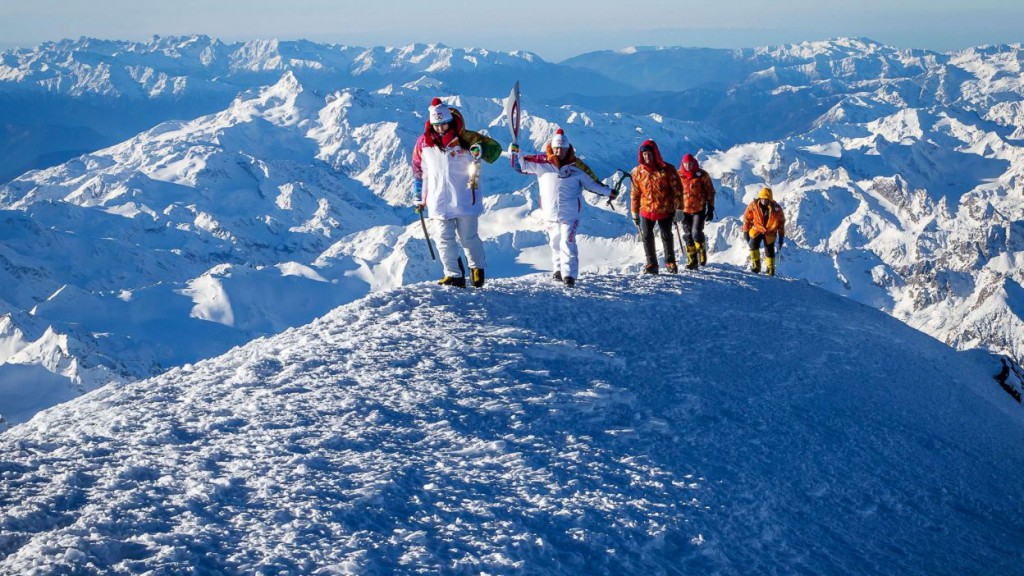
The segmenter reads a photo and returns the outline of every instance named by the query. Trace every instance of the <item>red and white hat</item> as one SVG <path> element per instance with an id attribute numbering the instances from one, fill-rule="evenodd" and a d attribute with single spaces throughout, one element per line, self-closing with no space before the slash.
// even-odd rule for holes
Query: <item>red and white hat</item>
<path id="1" fill-rule="evenodd" d="M 569 148 L 570 144 L 568 139 L 565 135 L 563 130 L 559 128 L 551 139 L 550 144 L 552 148 Z"/>
<path id="2" fill-rule="evenodd" d="M 429 110 L 429 120 L 431 124 L 441 124 L 450 123 L 452 120 L 452 115 L 448 105 L 443 102 L 438 98 L 435 97 L 432 101 Z"/>

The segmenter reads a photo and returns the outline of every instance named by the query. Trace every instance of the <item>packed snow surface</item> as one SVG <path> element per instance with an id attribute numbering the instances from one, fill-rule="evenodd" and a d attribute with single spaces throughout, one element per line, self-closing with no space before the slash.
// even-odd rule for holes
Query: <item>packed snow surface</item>
<path id="1" fill-rule="evenodd" d="M 142 382 L 113 384 L 43 412 L 0 436 L 0 574 L 1024 574 L 1024 460 L 1021 410 L 994 382 L 991 357 L 981 352 L 958 352 L 880 312 L 795 279 L 758 277 L 717 264 L 699 274 L 651 276 L 584 274 L 575 290 L 566 289 L 541 274 L 492 281 L 482 290 L 458 290 L 422 283 L 371 294 L 308 324 Z"/>

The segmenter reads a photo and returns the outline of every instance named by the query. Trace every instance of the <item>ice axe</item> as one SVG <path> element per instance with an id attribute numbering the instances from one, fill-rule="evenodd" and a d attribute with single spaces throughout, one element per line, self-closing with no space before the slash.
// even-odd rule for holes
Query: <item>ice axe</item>
<path id="1" fill-rule="evenodd" d="M 432 259 L 436 261 L 436 257 L 430 240 L 422 210 L 422 209 L 416 211 L 419 216 L 425 239 L 430 254 Z"/>
<path id="2" fill-rule="evenodd" d="M 616 197 L 618 197 L 622 186 L 626 179 L 632 180 L 631 174 L 628 172 L 620 168 L 615 172 L 621 174 L 620 178 L 613 187 L 616 192 Z M 638 241 L 643 241 L 644 234 L 642 229 L 638 223 L 634 222 L 634 224 L 637 229 L 638 236 L 637 237 Z M 611 206 L 614 212 L 614 206 L 610 197 L 607 204 Z"/>
<path id="3" fill-rule="evenodd" d="M 620 196 L 621 187 L 627 177 L 631 179 L 631 175 L 623 170 L 619 168 L 616 172 L 621 174 L 617 182 L 613 185 L 612 189 L 616 198 Z M 606 204 L 610 207 L 615 211 L 615 207 L 613 203 L 613 199 L 610 195 Z"/>

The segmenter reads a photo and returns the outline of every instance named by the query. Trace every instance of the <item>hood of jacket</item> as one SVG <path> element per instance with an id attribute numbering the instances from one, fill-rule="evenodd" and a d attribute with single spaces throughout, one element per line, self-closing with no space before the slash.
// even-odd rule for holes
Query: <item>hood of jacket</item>
<path id="1" fill-rule="evenodd" d="M 663 159 L 657 144 L 652 140 L 645 140 L 638 149 L 638 164 L 649 170 L 657 170 L 662 169 L 667 166 Z M 641 148 L 649 146 L 653 149 L 654 157 L 654 162 L 649 164 L 644 162 Z"/>
<path id="2" fill-rule="evenodd" d="M 680 173 L 686 177 L 692 177 L 701 169 L 698 160 L 691 153 L 686 153 L 681 160 L 679 168 Z M 686 165 L 692 161 L 695 165 L 693 170 L 686 169 Z"/>

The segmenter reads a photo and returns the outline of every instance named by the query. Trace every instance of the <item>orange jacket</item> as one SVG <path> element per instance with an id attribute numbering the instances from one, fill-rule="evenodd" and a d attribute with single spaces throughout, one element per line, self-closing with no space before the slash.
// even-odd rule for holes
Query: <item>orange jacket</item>
<path id="1" fill-rule="evenodd" d="M 644 164 L 642 153 L 638 152 L 638 165 L 631 172 L 632 184 L 631 211 L 651 220 L 660 220 L 673 215 L 676 209 L 682 205 L 682 186 L 677 171 L 670 165 L 663 161 L 657 144 L 648 139 L 641 146 L 652 146 L 655 158 L 651 164 Z"/>
<path id="2" fill-rule="evenodd" d="M 772 200 L 768 200 L 768 214 L 766 218 L 758 200 L 754 200 L 747 207 L 743 217 L 744 223 L 743 228 L 750 238 L 763 234 L 768 242 L 774 242 L 776 234 L 785 237 L 785 219 L 783 211 L 780 205 Z"/>
<path id="3" fill-rule="evenodd" d="M 686 163 L 691 160 L 696 163 L 696 158 L 689 154 L 685 154 L 678 171 L 683 188 L 683 204 L 682 209 L 688 214 L 696 214 L 704 211 L 706 207 L 714 209 L 716 192 L 710 176 L 706 171 L 698 167 L 691 172 L 685 168 Z"/>

